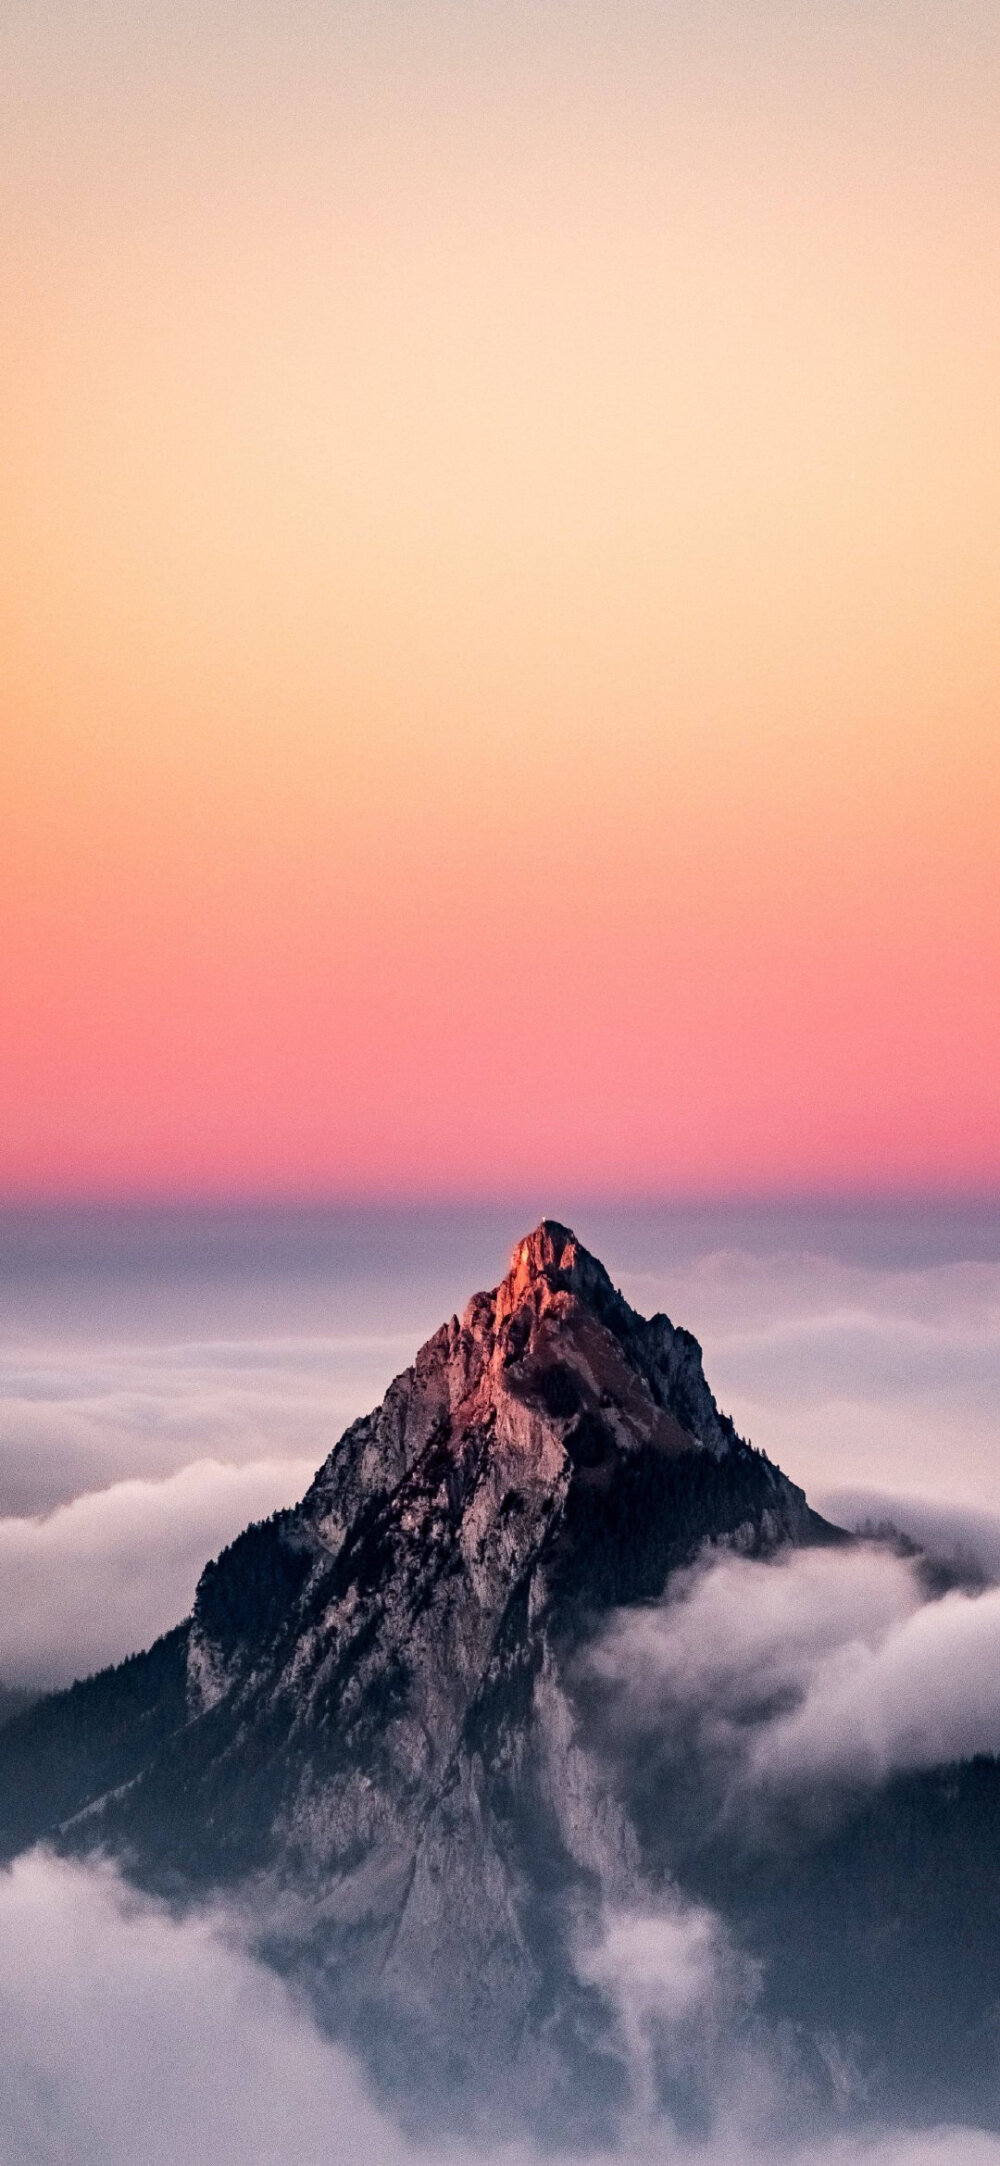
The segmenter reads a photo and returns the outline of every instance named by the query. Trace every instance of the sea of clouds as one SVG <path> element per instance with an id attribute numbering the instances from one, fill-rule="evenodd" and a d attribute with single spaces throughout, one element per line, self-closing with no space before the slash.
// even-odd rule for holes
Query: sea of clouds
<path id="1" fill-rule="evenodd" d="M 422 1339 L 478 1285 L 497 1281 L 513 1238 L 534 1215 L 528 1206 L 499 1213 L 184 1217 L 20 1222 L 8 1244 L 0 1320 L 0 1685 L 54 1686 L 143 1645 L 188 1612 L 201 1566 L 248 1521 L 296 1500 L 348 1421 L 375 1404 Z M 1000 1245 L 990 1224 L 851 1214 L 616 1214 L 607 1208 L 579 1216 L 579 1227 L 640 1309 L 663 1308 L 701 1337 L 712 1387 L 739 1427 L 806 1487 L 814 1503 L 847 1526 L 888 1520 L 945 1556 L 1000 1577 L 1000 1513 L 995 1509 L 1000 1395 Z"/>
<path id="2" fill-rule="evenodd" d="M 141 1647 L 188 1613 L 203 1564 L 247 1524 L 297 1500 L 348 1420 L 381 1395 L 385 1378 L 412 1349 L 373 1339 L 145 1343 L 23 1344 L 5 1350 L 0 1410 L 0 1682 L 40 1689 L 64 1683 Z"/>
<path id="3" fill-rule="evenodd" d="M 719 1402 L 842 1525 L 892 1523 L 959 1571 L 947 1591 L 889 1543 L 803 1554 L 766 1565 L 726 1554 L 687 1573 L 665 1601 L 611 1621 L 595 1661 L 615 1695 L 620 1732 L 646 1750 L 679 1723 L 694 1735 L 724 1811 L 860 1782 L 1000 1745 L 1000 1516 L 995 1509 L 1000 1371 L 1000 1260 L 980 1221 L 964 1255 L 961 1227 L 935 1234 L 799 1222 L 671 1227 L 608 1212 L 579 1226 L 639 1308 L 663 1308 L 698 1333 Z M 141 1647 L 187 1612 L 202 1564 L 249 1520 L 295 1500 L 347 1422 L 376 1402 L 423 1337 L 477 1285 L 493 1283 L 531 1211 L 464 1222 L 410 1220 L 377 1232 L 283 1228 L 278 1248 L 239 1229 L 193 1243 L 175 1223 L 165 1256 L 155 1225 L 119 1234 L 23 1241 L 6 1278 L 0 1326 L 0 1681 L 42 1689 Z M 36 1851 L 0 1876 L 0 2159 L 12 2166 L 337 2166 L 348 2158 L 394 2166 L 477 2166 L 454 2147 L 421 2151 L 385 2117 L 350 2060 L 320 2036 L 304 2003 L 253 1958 L 251 1921 L 218 1910 L 180 1916 L 126 1889 L 109 1863 L 78 1866 Z M 757 1980 L 710 1910 L 663 1896 L 629 1912 L 609 1911 L 599 1940 L 579 1949 L 580 1972 L 601 1987 L 632 2078 L 633 2109 L 616 2158 L 624 2166 L 1000 2166 L 1000 2139 L 970 2130 L 807 2137 L 784 2071 L 752 2024 Z M 710 2113 L 697 2143 L 663 2121 L 656 2107 L 655 2055 L 699 2056 Z M 534 2166 L 530 2150 L 506 2150 L 504 2166 Z"/>
<path id="4" fill-rule="evenodd" d="M 248 1953 L 240 1920 L 217 1910 L 181 1917 L 124 1886 L 110 1864 L 78 1866 L 35 1850 L 0 1876 L 0 2157 L 10 2166 L 402 2166 L 543 2166 L 531 2145 L 509 2145 L 475 2157 L 458 2142 L 419 2145 L 406 2138 L 374 2101 L 351 2058 L 321 2037 L 302 2002 Z M 680 1909 L 674 1916 L 611 1916 L 604 1947 L 590 1958 L 591 1971 L 617 2000 L 622 2039 L 634 2073 L 634 2106 L 613 2166 L 1000 2166 L 1000 2139 L 974 2131 L 943 2129 L 922 2133 L 894 2130 L 808 2139 L 774 2132 L 782 2111 L 779 2077 L 764 2055 L 738 2045 L 728 2029 L 736 1986 L 721 1927 L 706 1912 Z M 710 2123 L 694 2142 L 650 2110 L 645 2065 L 652 2026 L 683 2054 L 711 2032 L 717 2074 Z"/>

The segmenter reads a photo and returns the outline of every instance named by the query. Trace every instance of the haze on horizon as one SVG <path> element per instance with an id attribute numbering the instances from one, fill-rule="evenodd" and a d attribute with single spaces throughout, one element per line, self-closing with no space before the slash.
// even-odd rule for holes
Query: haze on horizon
<path id="1" fill-rule="evenodd" d="M 997 276 L 1000 18 L 985 0 L 774 0 L 751 10 L 730 0 L 561 0 L 551 8 L 251 1 L 9 1 L 0 24 L 5 229 L 1 671 L 5 705 L 0 1192 L 10 1197 L 278 1192 L 308 1194 L 996 1189 L 997 1105 L 1000 280 Z"/>

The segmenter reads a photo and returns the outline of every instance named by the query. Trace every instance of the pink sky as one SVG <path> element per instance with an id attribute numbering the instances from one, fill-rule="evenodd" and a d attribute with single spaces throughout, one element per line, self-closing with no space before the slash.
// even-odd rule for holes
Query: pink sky
<path id="1" fill-rule="evenodd" d="M 542 14 L 415 7 L 406 19 L 346 14 L 336 30 L 259 4 L 219 15 L 209 51 L 206 12 L 105 6 L 75 25 L 46 0 L 10 15 L 6 76 L 16 90 L 3 184 L 14 244 L 5 264 L 1 655 L 4 709 L 0 1192 L 480 1192 L 548 1183 L 643 1192 L 815 1187 L 978 1188 L 1000 1179 L 997 860 L 1000 685 L 1000 280 L 996 279 L 1000 29 L 991 10 L 957 0 L 948 46 L 935 44 L 934 16 L 875 0 L 863 37 L 836 5 L 806 35 L 806 11 L 776 6 L 767 40 L 725 4 L 701 43 L 696 8 L 677 7 L 672 45 L 657 9 L 564 6 Z"/>

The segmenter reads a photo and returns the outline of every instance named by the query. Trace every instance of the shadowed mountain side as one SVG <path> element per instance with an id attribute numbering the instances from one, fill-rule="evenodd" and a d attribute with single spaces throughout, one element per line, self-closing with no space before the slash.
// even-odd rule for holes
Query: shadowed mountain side
<path id="1" fill-rule="evenodd" d="M 698 1842 L 668 1845 L 687 1891 L 719 1907 L 742 1945 L 762 1965 L 761 2015 L 780 2030 L 792 2027 L 800 2038 L 819 2042 L 843 2108 L 928 2124 L 956 2120 L 997 2129 L 1000 2116 L 1000 1761 L 982 1755 L 971 1761 L 925 1772 L 895 1776 L 874 1792 L 862 1790 L 822 1827 L 786 1824 L 782 1838 L 747 1848 L 710 1828 Z M 663 1803 L 655 1849 L 663 1862 Z"/>

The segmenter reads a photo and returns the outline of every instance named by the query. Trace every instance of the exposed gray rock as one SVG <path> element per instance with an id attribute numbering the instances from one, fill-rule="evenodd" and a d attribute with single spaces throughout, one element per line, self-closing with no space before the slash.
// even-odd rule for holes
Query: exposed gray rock
<path id="1" fill-rule="evenodd" d="M 714 1403 L 695 1340 L 663 1316 L 642 1320 L 568 1229 L 547 1220 L 516 1247 L 507 1277 L 431 1337 L 373 1414 L 354 1424 L 331 1452 L 299 1507 L 247 1532 L 204 1572 L 190 1624 L 144 1659 L 55 1700 L 7 1732 L 8 1851 L 43 1831 L 74 1845 L 111 1844 L 143 1879 L 178 1890 L 252 1886 L 272 1958 L 306 1976 L 328 2026 L 362 2046 L 385 2086 L 432 2110 L 446 2092 L 452 2104 L 591 2132 L 616 2111 L 625 2077 L 609 2045 L 602 1996 L 574 1961 L 574 1943 L 606 1902 L 635 1901 L 642 1877 L 633 1828 L 579 1734 L 571 1674 L 589 1632 L 611 1604 L 651 1598 L 707 1541 L 760 1551 L 829 1534 L 791 1482 L 741 1440 Z"/>

